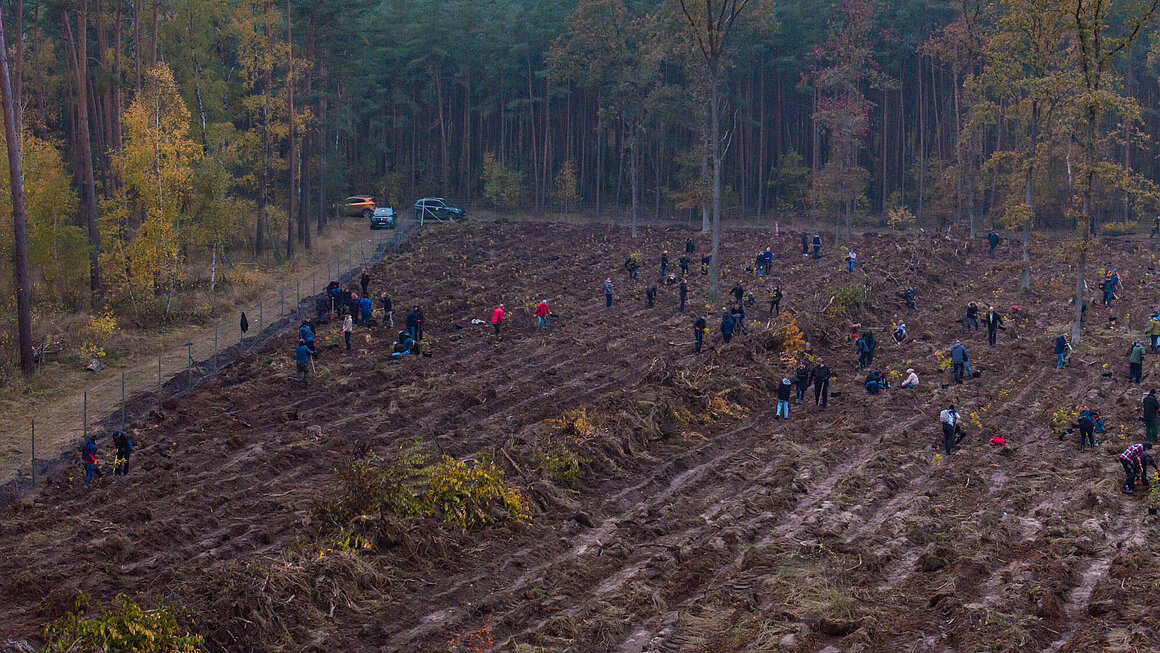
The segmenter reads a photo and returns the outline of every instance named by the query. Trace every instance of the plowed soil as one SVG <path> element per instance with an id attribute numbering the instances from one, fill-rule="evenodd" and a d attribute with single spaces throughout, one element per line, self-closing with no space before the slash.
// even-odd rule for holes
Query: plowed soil
<path id="1" fill-rule="evenodd" d="M 372 292 L 387 288 L 395 299 L 397 328 L 411 303 L 424 305 L 429 356 L 389 360 L 393 329 L 357 330 L 352 353 L 338 346 L 337 326 L 322 327 L 318 375 L 306 388 L 294 382 L 293 334 L 250 356 L 188 397 L 137 424 L 132 474 L 84 486 L 78 473 L 60 475 L 0 521 L 0 650 L 35 640 L 43 624 L 69 610 L 78 591 L 108 602 L 119 592 L 186 608 L 213 651 L 1067 651 L 1143 651 L 1160 646 L 1153 624 L 1160 615 L 1157 522 L 1146 494 L 1122 495 L 1118 453 L 1141 437 L 1138 409 L 1144 386 L 1127 384 L 1127 354 L 1156 298 L 1155 255 L 1149 242 L 1103 242 L 1093 254 L 1094 267 L 1117 264 L 1126 283 L 1111 326 L 1092 292 L 1084 340 L 1067 368 L 1056 371 L 1051 345 L 1068 326 L 1074 270 L 1056 245 L 1036 245 L 1032 292 L 1017 289 L 1021 265 L 1014 243 L 1005 243 L 994 261 L 961 233 L 854 237 L 859 267 L 850 275 L 830 242 L 821 262 L 800 256 L 800 235 L 737 230 L 723 233 L 722 296 L 738 278 L 758 297 L 758 316 L 749 310 L 749 334 L 724 347 L 716 330 L 721 304 L 705 306 L 706 279 L 694 268 L 690 296 L 697 310 L 710 309 L 708 349 L 693 356 L 691 315 L 677 312 L 676 287 L 662 287 L 656 308 L 646 307 L 643 289 L 658 277 L 657 257 L 667 247 L 673 270 L 688 234 L 707 247 L 701 233 L 650 228 L 637 240 L 603 227 L 497 223 L 429 227 L 373 272 Z M 531 502 L 530 524 L 459 531 L 430 518 L 396 523 L 393 539 L 356 552 L 335 551 L 336 532 L 318 518 L 317 505 L 337 492 L 335 470 L 373 452 L 387 458 L 417 438 L 425 452 L 463 458 L 490 453 Z M 775 419 L 776 383 L 791 374 L 770 334 L 789 318 L 802 328 L 813 356 L 825 357 L 837 374 L 830 408 L 792 405 L 790 421 Z M 874 366 L 895 374 L 913 366 L 923 382 L 919 388 L 866 395 L 849 335 L 854 322 L 874 330 L 880 345 Z M 1080 404 L 1102 410 L 1109 428 L 1096 452 L 1080 454 L 1073 435 L 1061 440 L 1051 415 Z M 957 320 L 970 300 L 997 306 L 1009 322 L 993 349 L 982 331 L 965 332 Z M 938 411 L 953 401 L 969 419 L 968 436 L 954 456 L 940 456 Z M 583 476 L 572 486 L 546 471 L 545 451 L 565 444 L 583 458 Z M 939 363 L 956 337 L 962 339 L 980 376 L 955 387 Z M 867 287 L 866 307 L 842 314 L 832 299 L 846 283 Z M 767 244 L 775 247 L 774 275 L 764 282 L 742 268 Z M 582 409 L 593 427 L 584 438 L 566 435 L 551 420 Z M 531 310 L 546 297 L 556 313 L 546 333 L 536 333 Z M 512 314 L 498 339 L 484 321 L 501 300 Z M 629 282 L 620 264 L 635 250 L 648 260 L 637 283 Z M 769 321 L 765 308 L 774 279 L 785 291 L 782 316 Z M 606 310 L 601 282 L 610 275 L 617 287 L 615 305 Z M 888 330 L 905 320 L 912 340 L 895 346 Z M 907 309 L 898 295 L 907 284 L 917 288 L 918 308 Z M 1144 370 L 1155 378 L 1158 357 L 1148 356 Z M 1006 447 L 990 447 L 991 436 L 1004 435 Z"/>

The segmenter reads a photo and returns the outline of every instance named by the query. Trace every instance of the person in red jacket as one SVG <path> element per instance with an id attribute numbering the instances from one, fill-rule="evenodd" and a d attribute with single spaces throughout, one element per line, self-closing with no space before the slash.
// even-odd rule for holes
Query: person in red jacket
<path id="1" fill-rule="evenodd" d="M 498 336 L 500 331 L 500 326 L 505 318 L 504 305 L 501 303 L 494 311 L 492 316 L 491 323 L 493 326 L 495 331 L 495 335 Z"/>
<path id="2" fill-rule="evenodd" d="M 547 326 L 547 319 L 550 314 L 550 309 L 546 299 L 540 302 L 536 307 L 534 313 L 537 319 L 537 325 L 536 329 L 539 330 Z"/>

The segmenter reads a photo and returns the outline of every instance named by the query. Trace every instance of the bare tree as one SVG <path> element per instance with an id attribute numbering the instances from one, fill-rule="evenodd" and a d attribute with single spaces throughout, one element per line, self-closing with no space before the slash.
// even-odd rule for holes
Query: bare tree
<path id="1" fill-rule="evenodd" d="M 703 60 L 709 75 L 710 85 L 710 100 L 709 149 L 712 162 L 712 245 L 711 253 L 709 300 L 716 301 L 719 288 L 719 261 L 721 194 L 721 170 L 722 148 L 720 133 L 720 103 L 722 68 L 722 60 L 725 53 L 725 43 L 737 20 L 749 4 L 749 0 L 678 0 L 693 44 Z"/>

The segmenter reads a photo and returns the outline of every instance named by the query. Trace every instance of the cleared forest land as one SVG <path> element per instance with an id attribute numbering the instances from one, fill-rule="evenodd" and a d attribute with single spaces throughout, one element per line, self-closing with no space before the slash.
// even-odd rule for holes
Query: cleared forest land
<path id="1" fill-rule="evenodd" d="M 1100 244 L 1094 260 L 1118 265 L 1126 285 L 1112 329 L 1093 295 L 1084 340 L 1067 369 L 1055 370 L 1052 343 L 1068 326 L 1074 271 L 1057 246 L 1035 246 L 1032 292 L 1017 290 L 1021 264 L 1015 244 L 1005 242 L 996 260 L 961 234 L 855 237 L 859 266 L 851 275 L 829 242 L 820 262 L 800 256 L 800 233 L 723 232 L 722 295 L 739 279 L 758 297 L 759 319 L 749 310 L 749 334 L 724 347 L 716 330 L 722 303 L 710 307 L 708 351 L 692 355 L 692 316 L 677 312 L 676 287 L 662 287 L 656 308 L 647 308 L 643 292 L 658 277 L 657 257 L 667 248 L 672 271 L 689 235 L 698 241 L 689 298 L 702 310 L 707 279 L 696 270 L 708 237 L 682 230 L 644 229 L 638 241 L 603 227 L 491 223 L 428 227 L 373 271 L 372 293 L 387 288 L 395 299 L 396 328 L 412 303 L 425 307 L 427 356 L 390 360 L 391 329 L 357 330 L 353 352 L 339 346 L 337 325 L 321 327 L 318 375 L 306 387 L 296 383 L 290 333 L 138 424 L 132 474 L 83 487 L 78 474 L 63 475 L 0 519 L 0 642 L 36 641 L 42 625 L 70 610 L 79 591 L 109 603 L 117 593 L 185 609 L 210 650 L 573 651 L 1134 651 L 1159 647 L 1158 616 L 1157 516 L 1147 517 L 1148 495 L 1122 496 L 1118 453 L 1141 436 L 1138 401 L 1158 371 L 1156 356 L 1146 358 L 1144 386 L 1127 385 L 1127 352 L 1158 296 L 1154 243 L 1133 240 Z M 526 523 L 459 528 L 432 514 L 403 519 L 378 514 L 335 518 L 334 501 L 349 494 L 351 462 L 387 465 L 414 443 L 429 459 L 487 457 L 523 497 Z M 792 373 L 783 352 L 790 319 L 837 374 L 830 409 L 791 405 L 789 422 L 774 419 L 777 382 Z M 854 323 L 873 329 L 880 343 L 875 365 L 892 377 L 912 366 L 923 380 L 920 388 L 866 395 L 849 334 Z M 1072 436 L 1060 439 L 1056 412 L 1082 405 L 1100 409 L 1109 425 L 1096 454 L 1080 454 Z M 994 304 L 1009 319 L 996 348 L 987 348 L 985 331 L 964 332 L 958 321 L 968 301 Z M 955 455 L 940 457 L 938 411 L 953 401 L 968 420 L 968 437 Z M 954 339 L 962 338 L 981 377 L 955 387 L 941 365 Z M 768 244 L 774 247 L 773 275 L 763 282 L 742 269 Z M 546 297 L 556 315 L 545 333 L 535 332 L 532 307 Z M 483 321 L 501 300 L 512 312 L 499 339 Z M 629 282 L 621 264 L 635 250 L 648 260 L 637 283 Z M 767 323 L 768 297 L 774 282 L 783 287 L 782 317 Z M 618 291 L 613 308 L 605 309 L 602 282 L 610 274 Z M 912 340 L 890 343 L 889 326 L 904 320 Z M 898 295 L 909 284 L 916 289 L 918 308 L 908 310 Z M 1006 437 L 1005 448 L 986 443 L 993 434 Z"/>

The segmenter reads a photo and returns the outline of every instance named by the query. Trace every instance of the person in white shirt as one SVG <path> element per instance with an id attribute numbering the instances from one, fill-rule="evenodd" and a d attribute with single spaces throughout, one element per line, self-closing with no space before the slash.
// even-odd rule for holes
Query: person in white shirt
<path id="1" fill-rule="evenodd" d="M 913 369 L 907 369 L 908 376 L 901 385 L 900 388 L 905 389 L 913 388 L 917 386 L 919 382 L 917 375 Z"/>
<path id="2" fill-rule="evenodd" d="M 956 433 L 961 433 L 961 420 L 953 404 L 947 409 L 940 412 L 940 421 L 943 433 L 945 451 L 947 455 L 952 454 L 953 447 L 957 444 Z"/>

